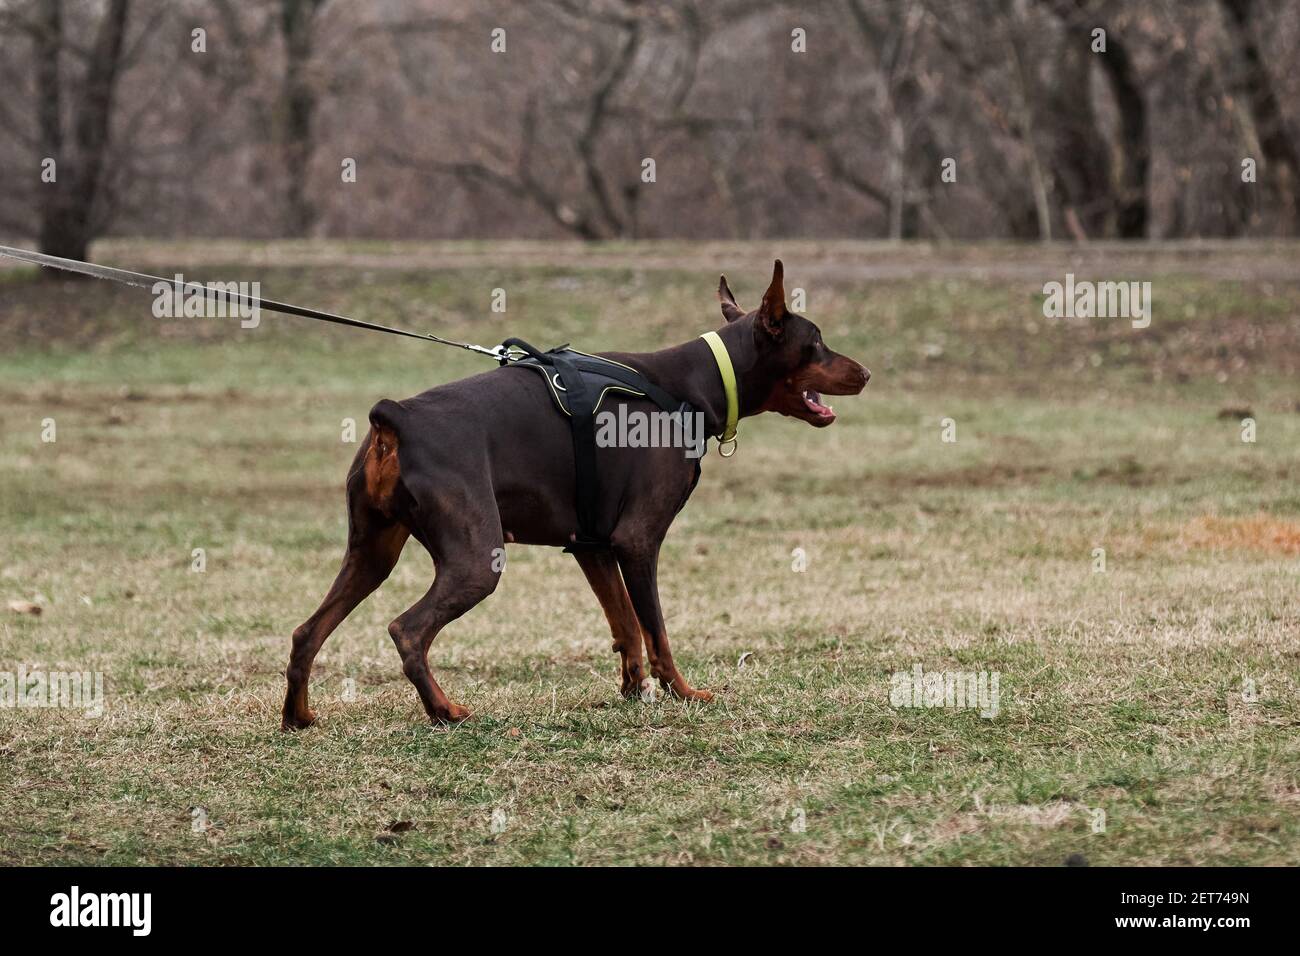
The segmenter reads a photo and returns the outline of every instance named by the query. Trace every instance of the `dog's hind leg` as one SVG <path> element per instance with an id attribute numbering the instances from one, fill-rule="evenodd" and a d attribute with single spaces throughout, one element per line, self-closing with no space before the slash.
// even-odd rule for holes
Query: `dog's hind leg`
<path id="1" fill-rule="evenodd" d="M 652 675 L 659 680 L 664 689 L 683 699 L 709 701 L 714 696 L 708 691 L 691 687 L 675 667 L 660 606 L 657 583 L 658 543 L 652 546 L 618 550 L 618 561 L 629 596 L 644 633 L 646 648 Z"/>
<path id="2" fill-rule="evenodd" d="M 620 654 L 622 675 L 621 692 L 626 699 L 638 695 L 643 675 L 642 633 L 639 623 L 613 553 L 608 551 L 592 552 L 577 551 L 575 556 L 604 611 L 614 640 L 613 650 Z"/>
<path id="3" fill-rule="evenodd" d="M 316 717 L 308 705 L 308 685 L 313 662 L 325 640 L 356 606 L 385 581 L 396 564 L 410 530 L 391 516 L 391 498 L 397 481 L 396 446 L 391 434 L 372 431 L 356 457 L 347 482 L 349 519 L 347 552 L 336 578 L 319 607 L 310 618 L 294 631 L 290 661 L 286 670 L 287 688 L 282 713 L 282 730 L 300 729 L 310 725 Z"/>
<path id="4" fill-rule="evenodd" d="M 294 631 L 291 655 L 286 674 L 288 683 L 282 716 L 282 729 L 303 729 L 314 721 L 315 716 L 308 704 L 308 684 L 314 658 L 328 637 L 356 606 L 385 581 L 396 563 L 409 533 L 403 525 L 391 523 L 354 528 L 350 531 L 348 547 L 340 570 L 318 609 Z"/>
<path id="5" fill-rule="evenodd" d="M 495 590 L 503 567 L 504 543 L 498 512 L 490 496 L 451 492 L 444 487 L 435 495 L 416 495 L 422 515 L 428 516 L 418 535 L 435 559 L 435 581 L 423 597 L 391 623 L 388 630 L 402 659 L 403 672 L 415 687 L 430 720 L 436 723 L 456 723 L 471 715 L 468 709 L 450 701 L 433 677 L 428 664 L 428 650 L 441 629 L 477 605 Z"/>

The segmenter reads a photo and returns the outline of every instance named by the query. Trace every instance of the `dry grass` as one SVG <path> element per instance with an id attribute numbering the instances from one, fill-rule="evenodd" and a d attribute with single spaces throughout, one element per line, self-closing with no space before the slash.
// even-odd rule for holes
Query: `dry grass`
<path id="1" fill-rule="evenodd" d="M 1239 518 L 1199 517 L 1190 523 L 1182 537 L 1188 547 L 1216 550 L 1240 550 L 1292 555 L 1300 554 L 1300 521 L 1276 518 L 1268 514 Z"/>
<path id="2" fill-rule="evenodd" d="M 0 861 L 139 863 L 1043 863 L 1082 853 L 1093 863 L 1300 863 L 1299 645 L 1296 343 L 1300 343 L 1300 281 L 1226 281 L 1214 269 L 1250 258 L 1228 253 L 1200 275 L 1184 254 L 1145 254 L 1158 299 L 1150 336 L 1117 326 L 1044 323 L 1034 292 L 1071 264 L 1048 253 L 955 249 L 959 273 L 904 281 L 863 278 L 875 261 L 831 247 L 785 258 L 829 340 L 873 367 L 868 395 L 836 404 L 842 420 L 820 433 L 786 420 L 746 422 L 737 459 L 706 458 L 703 482 L 666 543 L 660 584 L 676 655 L 691 680 L 722 691 L 712 707 L 620 701 L 604 618 L 570 557 L 516 548 L 498 594 L 440 636 L 431 657 L 442 684 L 477 717 L 453 731 L 428 727 L 384 627 L 428 587 L 430 561 L 413 543 L 389 582 L 329 639 L 313 679 L 319 726 L 291 737 L 277 731 L 289 631 L 309 613 L 335 573 L 344 534 L 341 479 L 354 447 L 339 442 L 341 419 L 480 367 L 468 356 L 269 318 L 255 335 L 150 323 L 145 302 L 88 287 L 72 328 L 95 325 L 90 341 L 53 333 L 39 322 L 67 300 L 58 288 L 21 286 L 23 346 L 0 359 L 0 501 L 6 520 L 0 560 L 0 598 L 41 602 L 44 614 L 0 616 L 0 666 L 103 671 L 109 706 L 97 721 L 66 710 L 0 710 Z M 683 340 L 713 322 L 712 275 L 725 267 L 743 302 L 755 300 L 760 278 L 705 249 L 561 251 L 474 248 L 448 272 L 369 271 L 386 248 L 312 247 L 335 268 L 255 269 L 286 254 L 236 247 L 244 263 L 220 278 L 260 277 L 267 295 L 490 342 L 507 331 L 542 344 L 643 347 Z M 919 663 L 926 669 L 999 672 L 999 716 L 890 706 L 890 675 Z M 176 264 L 188 247 L 120 245 L 118 258 Z M 1259 421 L 1258 442 L 1245 445 L 1224 406 L 1249 406 Z M 507 327 L 485 309 L 491 288 L 511 290 Z M 57 443 L 38 441 L 43 418 L 57 419 Z M 941 418 L 957 420 L 958 442 L 940 442 Z M 207 571 L 191 572 L 191 548 L 206 548 Z M 906 258 L 881 251 L 878 266 L 908 269 Z M 807 555 L 807 572 L 791 570 L 796 547 Z M 768 251 L 725 249 L 750 263 Z"/>

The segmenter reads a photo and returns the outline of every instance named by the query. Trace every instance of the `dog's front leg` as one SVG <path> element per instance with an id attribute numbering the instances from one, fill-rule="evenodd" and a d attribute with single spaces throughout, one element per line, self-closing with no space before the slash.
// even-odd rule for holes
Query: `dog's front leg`
<path id="1" fill-rule="evenodd" d="M 713 696 L 708 690 L 692 688 L 675 667 L 663 619 L 657 588 L 657 564 L 659 543 L 655 541 L 654 546 L 617 550 L 618 561 L 626 587 L 642 629 L 652 675 L 658 679 L 665 690 L 679 697 L 689 700 L 710 701 Z"/>
<path id="2" fill-rule="evenodd" d="M 614 642 L 613 649 L 621 656 L 621 693 L 626 699 L 639 695 L 643 676 L 642 630 L 625 587 L 614 555 L 608 551 L 594 552 L 576 551 L 575 557 L 582 568 L 593 591 L 599 599 L 610 627 Z"/>

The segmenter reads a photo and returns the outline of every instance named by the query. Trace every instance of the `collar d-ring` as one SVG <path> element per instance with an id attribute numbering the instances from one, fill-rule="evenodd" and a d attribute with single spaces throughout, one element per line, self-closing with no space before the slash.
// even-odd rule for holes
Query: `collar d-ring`
<path id="1" fill-rule="evenodd" d="M 738 448 L 738 438 L 734 436 L 726 440 L 719 438 L 718 445 L 718 452 L 721 457 L 728 458 L 733 457 Z M 731 450 L 729 452 L 725 450 L 729 445 Z"/>

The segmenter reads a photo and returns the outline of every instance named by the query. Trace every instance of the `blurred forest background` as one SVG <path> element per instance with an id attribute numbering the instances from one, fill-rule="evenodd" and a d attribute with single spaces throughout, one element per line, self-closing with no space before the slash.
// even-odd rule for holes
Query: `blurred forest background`
<path id="1" fill-rule="evenodd" d="M 96 236 L 491 238 L 792 238 L 1061 239 L 1283 236 L 1297 233 L 1300 0 L 829 0 L 813 4 L 772 0 L 588 0 L 427 0 L 0 0 L 0 233 L 79 258 Z M 956 182 L 940 179 L 946 158 L 955 159 Z M 1242 182 L 1247 158 L 1257 165 L 1257 182 Z M 644 159 L 655 160 L 655 182 L 643 182 Z M 54 159 L 55 182 L 42 181 L 47 159 Z M 1105 52 L 1094 52 L 1096 29 L 1105 30 Z M 355 161 L 355 182 L 343 181 L 346 160 Z"/>

